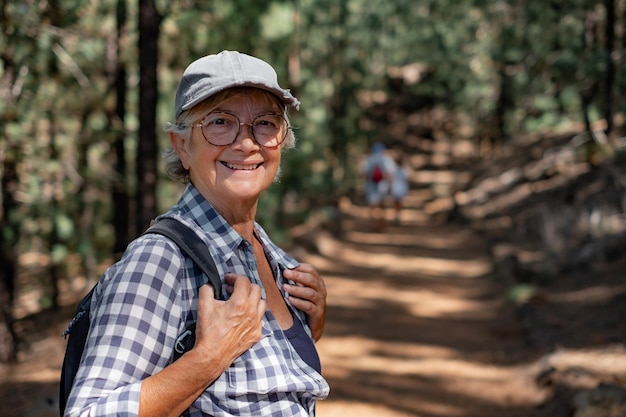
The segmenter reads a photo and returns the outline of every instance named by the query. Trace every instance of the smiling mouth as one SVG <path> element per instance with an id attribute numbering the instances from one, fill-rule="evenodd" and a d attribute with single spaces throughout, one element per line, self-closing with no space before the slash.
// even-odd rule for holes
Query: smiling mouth
<path id="1" fill-rule="evenodd" d="M 232 164 L 227 162 L 221 161 L 221 164 L 226 167 L 230 169 L 237 170 L 243 170 L 250 171 L 254 170 L 258 168 L 262 165 L 262 163 L 254 164 L 248 164 L 244 165 L 240 164 Z"/>

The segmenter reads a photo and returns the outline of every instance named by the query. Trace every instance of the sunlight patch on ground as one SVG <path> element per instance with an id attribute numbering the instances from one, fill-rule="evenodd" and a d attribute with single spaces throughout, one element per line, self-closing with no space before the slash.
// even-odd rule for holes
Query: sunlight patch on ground
<path id="1" fill-rule="evenodd" d="M 609 302 L 617 294 L 626 292 L 626 285 L 613 286 L 605 285 L 601 285 L 593 287 L 588 287 L 580 290 L 550 294 L 550 301 L 557 303 L 578 303 L 580 302 L 595 303 Z"/>
<path id="2" fill-rule="evenodd" d="M 380 233 L 368 233 L 364 231 L 352 230 L 346 230 L 343 236 L 346 241 L 361 244 L 389 245 L 395 247 L 399 246 L 404 247 L 426 248 L 433 249 L 441 249 L 466 248 L 468 241 L 471 237 L 471 232 L 467 231 L 457 231 L 446 234 L 442 233 L 441 230 L 430 233 L 426 231 L 422 231 L 418 234 L 412 232 L 388 234 Z"/>
<path id="3" fill-rule="evenodd" d="M 485 256 L 470 260 L 456 259 L 449 259 L 415 256 L 403 256 L 387 253 L 372 255 L 366 252 L 360 251 L 339 243 L 333 238 L 322 234 L 318 239 L 318 247 L 322 256 L 329 258 L 342 259 L 342 263 L 352 263 L 361 267 L 382 268 L 387 273 L 412 272 L 438 276 L 454 276 L 460 278 L 475 278 L 484 276 L 491 272 L 492 267 L 490 262 Z"/>
<path id="4" fill-rule="evenodd" d="M 543 359 L 554 369 L 571 369 L 588 370 L 589 373 L 602 374 L 626 375 L 626 348 L 622 345 L 614 345 L 616 346 L 603 347 L 596 349 L 591 348 L 578 350 L 560 348 Z"/>
<path id="5" fill-rule="evenodd" d="M 352 401 L 335 401 L 329 399 L 324 401 L 318 402 L 317 409 L 317 417 L 415 417 L 426 416 L 431 417 L 435 416 L 448 417 L 462 416 L 465 413 L 457 407 L 428 400 L 421 400 L 420 405 L 424 411 L 423 414 L 413 412 L 409 413 L 400 412 L 380 405 L 367 403 L 360 403 Z M 395 403 L 395 409 L 399 408 L 402 404 Z"/>
<path id="6" fill-rule="evenodd" d="M 475 301 L 460 299 L 443 299 L 441 296 L 432 298 L 429 294 L 425 294 L 416 300 L 420 301 L 413 300 L 407 307 L 409 312 L 414 316 L 428 318 L 449 317 L 452 315 L 460 315 L 457 313 L 464 313 L 465 318 L 471 318 L 476 319 L 480 318 L 485 319 L 492 318 L 485 301 Z"/>
<path id="7" fill-rule="evenodd" d="M 11 381 L 16 382 L 35 382 L 39 383 L 44 382 L 49 382 L 58 383 L 60 376 L 58 369 L 46 369 L 33 373 L 27 373 L 15 374 L 11 376 Z"/>
<path id="8" fill-rule="evenodd" d="M 406 354 L 401 357 L 392 357 L 383 353 L 387 351 L 386 347 L 389 343 L 369 340 L 356 337 L 332 337 L 320 343 L 319 349 L 324 358 L 324 369 L 332 369 L 331 374 L 349 372 L 350 369 L 358 369 L 362 371 L 377 372 L 396 375 L 418 375 L 436 378 L 442 377 L 474 379 L 475 380 L 496 382 L 511 378 L 511 374 L 515 369 L 491 366 L 459 359 L 462 355 L 453 349 L 441 347 L 413 344 L 421 350 L 420 355 L 408 358 Z M 346 346 L 350 346 L 350 350 L 346 351 Z"/>
<path id="9" fill-rule="evenodd" d="M 361 369 L 369 368 L 377 371 L 381 366 L 387 367 L 381 363 L 375 366 L 365 364 L 371 360 L 375 363 L 382 357 L 389 357 L 396 361 L 397 368 L 395 373 L 399 374 L 403 373 L 404 363 L 418 362 L 435 357 L 444 358 L 453 358 L 458 356 L 458 352 L 454 349 L 438 346 L 410 343 L 395 343 L 381 342 L 356 336 L 347 336 L 345 337 L 325 337 L 318 342 L 316 346 L 325 359 L 324 364 L 325 369 L 333 369 L 333 372 L 341 368 L 357 367 Z"/>
<path id="10" fill-rule="evenodd" d="M 495 391 L 517 392 L 516 400 L 520 403 L 539 403 L 545 399 L 546 393 L 534 383 L 535 375 L 528 371 L 527 365 L 509 366 L 496 366 L 462 359 L 463 354 L 450 348 L 413 344 L 412 348 L 402 347 L 402 355 L 394 356 L 389 354 L 397 350 L 393 344 L 356 337 L 333 337 L 320 340 L 318 347 L 324 366 L 325 375 L 331 379 L 336 378 L 347 379 L 354 378 L 355 374 L 383 375 L 400 378 L 410 376 L 427 381 L 438 381 L 444 385 L 447 391 L 455 391 L 469 393 L 473 398 L 506 406 L 508 398 L 493 395 Z M 355 380 L 356 386 L 360 382 Z"/>
<path id="11" fill-rule="evenodd" d="M 328 304 L 336 306 L 370 308 L 377 308 L 377 299 L 388 303 L 392 302 L 404 306 L 407 312 L 416 317 L 431 318 L 457 316 L 466 318 L 481 319 L 491 318 L 491 313 L 497 306 L 498 301 L 488 302 L 484 300 L 475 300 L 468 298 L 421 288 L 417 286 L 413 289 L 402 288 L 402 290 L 381 282 L 368 282 L 366 286 L 362 281 L 357 280 L 326 276 L 325 280 L 328 292 Z"/>
<path id="12" fill-rule="evenodd" d="M 317 415 L 321 417 L 415 417 L 414 413 L 409 414 L 396 411 L 380 405 L 364 404 L 351 401 L 333 401 L 331 398 L 317 403 Z"/>
<path id="13" fill-rule="evenodd" d="M 431 218 L 425 213 L 416 211 L 402 210 L 402 219 L 405 224 L 422 225 L 427 225 Z M 352 206 L 350 209 L 350 216 L 355 219 L 369 221 L 371 214 L 370 208 L 366 206 Z M 393 220 L 393 209 L 385 209 L 385 218 L 390 221 Z"/>

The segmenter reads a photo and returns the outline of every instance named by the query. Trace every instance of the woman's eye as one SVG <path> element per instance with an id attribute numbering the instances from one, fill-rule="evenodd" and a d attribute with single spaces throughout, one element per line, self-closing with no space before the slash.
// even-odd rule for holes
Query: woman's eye
<path id="1" fill-rule="evenodd" d="M 214 118 L 209 120 L 209 124 L 217 125 L 221 125 L 226 124 L 226 120 L 222 118 Z"/>
<path id="2" fill-rule="evenodd" d="M 267 120 L 259 120 L 258 122 L 257 120 L 257 125 L 264 127 L 268 127 L 273 125 L 273 123 L 271 121 Z"/>
<path id="3" fill-rule="evenodd" d="M 255 125 L 265 128 L 276 128 L 279 124 L 279 123 L 276 119 L 276 118 L 269 116 L 271 117 L 266 117 L 260 118 L 255 121 Z"/>
<path id="4" fill-rule="evenodd" d="M 205 124 L 209 126 L 229 126 L 235 124 L 234 118 L 221 114 L 216 114 L 214 115 L 209 115 L 205 120 Z"/>

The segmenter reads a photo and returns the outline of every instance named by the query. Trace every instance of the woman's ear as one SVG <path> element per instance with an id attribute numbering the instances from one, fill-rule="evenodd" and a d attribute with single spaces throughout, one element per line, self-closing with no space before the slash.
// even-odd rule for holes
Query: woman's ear
<path id="1" fill-rule="evenodd" d="M 169 134 L 172 147 L 177 154 L 184 168 L 188 170 L 190 165 L 189 163 L 190 139 L 186 135 L 182 135 L 174 132 L 170 132 Z"/>

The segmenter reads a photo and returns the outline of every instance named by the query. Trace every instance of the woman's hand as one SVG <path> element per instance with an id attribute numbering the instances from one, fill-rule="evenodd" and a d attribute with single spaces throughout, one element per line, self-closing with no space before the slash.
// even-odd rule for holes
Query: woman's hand
<path id="1" fill-rule="evenodd" d="M 304 263 L 292 270 L 284 270 L 284 277 L 295 282 L 296 285 L 283 284 L 283 290 L 289 294 L 289 300 L 293 306 L 304 312 L 307 316 L 309 326 L 314 340 L 317 341 L 321 338 L 324 328 L 326 319 L 326 303 L 327 291 L 323 279 L 312 265 Z"/>
<path id="2" fill-rule="evenodd" d="M 213 356 L 220 351 L 229 362 L 225 364 L 227 368 L 238 357 L 262 338 L 262 318 L 266 310 L 266 303 L 261 297 L 261 290 L 259 286 L 251 283 L 247 277 L 233 274 L 226 274 L 225 280 L 228 287 L 232 289 L 230 298 L 226 301 L 215 300 L 212 286 L 206 285 L 202 286 L 199 291 L 198 310 L 198 318 L 196 326 L 196 344 L 193 349 L 205 350 L 209 358 Z"/>
<path id="3" fill-rule="evenodd" d="M 158 416 L 169 417 L 180 416 L 206 388 L 209 384 L 220 376 L 231 364 L 234 360 L 262 338 L 262 318 L 266 309 L 266 302 L 262 300 L 260 287 L 251 283 L 246 276 L 229 274 L 225 276 L 226 284 L 232 288 L 232 294 L 228 301 L 215 300 L 211 286 L 205 285 L 199 289 L 198 308 L 198 319 L 196 323 L 196 342 L 194 348 L 184 354 L 181 358 L 154 375 L 148 377 L 142 382 L 139 409 L 139 417 L 154 417 Z"/>

